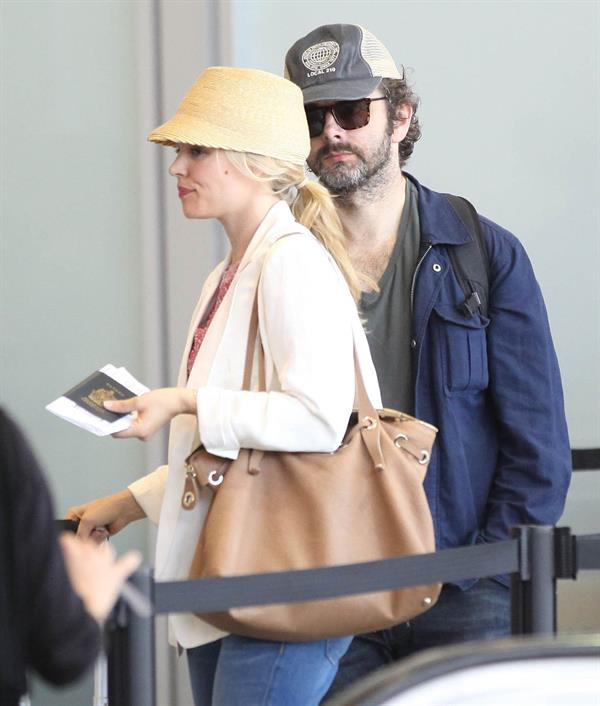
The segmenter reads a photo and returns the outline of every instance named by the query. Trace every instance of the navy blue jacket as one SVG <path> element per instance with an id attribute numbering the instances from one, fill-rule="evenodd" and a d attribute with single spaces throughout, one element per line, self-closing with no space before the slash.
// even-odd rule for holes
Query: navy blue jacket
<path id="1" fill-rule="evenodd" d="M 472 239 L 470 234 L 445 197 L 424 187 L 407 174 L 417 186 L 421 236 L 421 256 L 415 272 L 412 295 L 412 345 L 416 416 L 440 428 L 424 484 L 435 523 L 438 549 L 507 539 L 510 527 L 521 524 L 555 524 L 561 515 L 571 474 L 571 458 L 559 370 L 543 298 L 525 250 L 515 236 L 484 217 L 480 218 L 489 254 L 490 283 L 488 316 L 466 316 L 458 309 L 465 297 L 451 265 L 447 249 Z"/>

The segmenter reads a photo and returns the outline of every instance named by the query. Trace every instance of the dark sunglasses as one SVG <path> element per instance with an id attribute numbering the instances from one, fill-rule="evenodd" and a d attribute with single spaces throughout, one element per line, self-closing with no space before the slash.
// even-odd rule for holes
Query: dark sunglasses
<path id="1" fill-rule="evenodd" d="M 331 112 L 334 119 L 339 126 L 345 130 L 354 130 L 365 126 L 369 123 L 370 115 L 370 103 L 381 100 L 388 100 L 388 95 L 376 98 L 364 98 L 356 100 L 338 101 L 328 106 L 319 107 L 313 106 L 305 106 L 305 111 L 308 123 L 309 133 L 311 138 L 319 136 L 323 132 L 327 112 Z"/>

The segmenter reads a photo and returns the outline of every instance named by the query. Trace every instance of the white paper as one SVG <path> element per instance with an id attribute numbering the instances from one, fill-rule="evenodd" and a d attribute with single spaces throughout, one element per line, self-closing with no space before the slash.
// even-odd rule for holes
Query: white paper
<path id="1" fill-rule="evenodd" d="M 66 397 L 62 396 L 45 406 L 48 411 L 69 422 L 98 436 L 106 436 L 126 429 L 131 425 L 135 413 L 128 414 L 112 422 L 100 418 L 85 409 Z M 124 367 L 118 368 L 111 364 L 107 364 L 99 370 L 132 391 L 132 395 L 140 395 L 150 390 L 141 383 Z"/>

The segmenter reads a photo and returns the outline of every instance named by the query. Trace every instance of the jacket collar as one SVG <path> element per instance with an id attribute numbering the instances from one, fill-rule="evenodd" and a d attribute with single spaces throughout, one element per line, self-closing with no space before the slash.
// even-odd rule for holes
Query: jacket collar
<path id="1" fill-rule="evenodd" d="M 408 178 L 416 187 L 418 192 L 418 207 L 420 223 L 421 241 L 426 244 L 435 245 L 441 244 L 460 245 L 472 241 L 472 236 L 450 203 L 443 194 L 431 190 L 423 186 L 409 173 L 403 172 L 404 176 Z"/>
<path id="2" fill-rule="evenodd" d="M 286 202 L 278 201 L 267 212 L 254 234 L 243 256 L 227 294 L 219 306 L 219 310 L 209 328 L 195 361 L 189 379 L 187 375 L 187 361 L 195 332 L 214 296 L 224 270 L 230 264 L 231 258 L 230 252 L 226 257 L 213 271 L 206 280 L 199 301 L 193 314 L 179 372 L 179 385 L 183 386 L 187 383 L 197 385 L 199 380 L 205 385 L 213 365 L 213 360 L 223 333 L 223 327 L 228 319 L 234 291 L 238 301 L 245 299 L 248 304 L 247 309 L 249 313 L 253 302 L 256 285 L 265 253 L 274 242 L 284 234 L 300 231 L 303 227 L 298 224 Z M 240 276 L 245 269 L 248 276 Z"/>
<path id="3" fill-rule="evenodd" d="M 300 228 L 294 217 L 286 201 L 280 200 L 270 208 L 259 225 L 246 249 L 239 266 L 238 273 L 242 271 L 247 265 L 256 260 L 261 260 L 265 250 L 269 248 L 284 232 L 292 232 Z M 229 265 L 230 258 L 229 254 L 225 261 L 225 266 Z"/>

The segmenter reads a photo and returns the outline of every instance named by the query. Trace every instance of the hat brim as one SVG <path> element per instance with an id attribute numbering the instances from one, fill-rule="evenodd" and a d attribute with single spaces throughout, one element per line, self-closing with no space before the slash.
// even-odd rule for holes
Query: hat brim
<path id="1" fill-rule="evenodd" d="M 303 110 L 301 116 L 303 130 L 306 134 L 306 150 L 301 149 L 295 150 L 273 146 L 271 138 L 265 137 L 262 144 L 254 138 L 245 137 L 239 130 L 232 130 L 226 125 L 216 125 L 210 121 L 196 116 L 178 112 L 174 117 L 151 132 L 147 139 L 152 142 L 168 146 L 183 144 L 241 152 L 253 153 L 272 157 L 300 165 L 304 164 L 309 151 L 308 133 L 306 129 L 306 121 Z"/>
<path id="2" fill-rule="evenodd" d="M 304 104 L 327 100 L 333 101 L 344 100 L 356 100 L 367 97 L 381 84 L 382 78 L 380 77 L 351 80 L 335 80 L 320 84 L 309 86 L 303 89 Z"/>
<path id="3" fill-rule="evenodd" d="M 148 135 L 148 140 L 157 143 L 167 145 L 186 144 L 225 149 L 235 149 L 231 146 L 235 141 L 235 135 L 228 136 L 226 130 L 222 128 L 218 129 L 206 120 L 178 112 L 175 116 L 154 130 Z"/>

